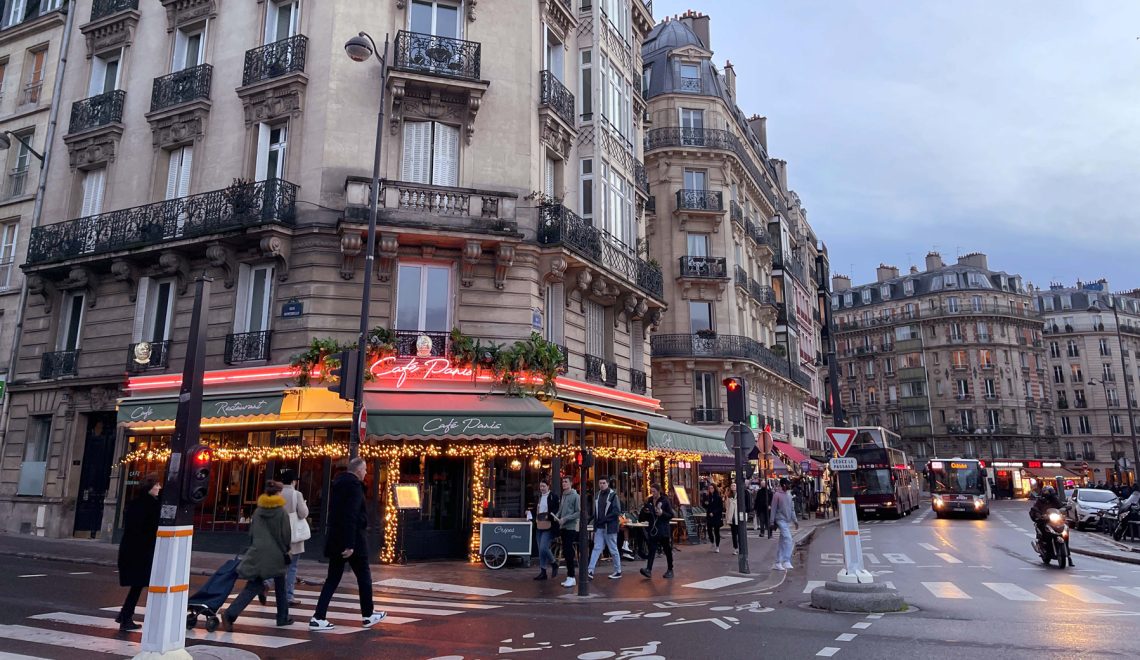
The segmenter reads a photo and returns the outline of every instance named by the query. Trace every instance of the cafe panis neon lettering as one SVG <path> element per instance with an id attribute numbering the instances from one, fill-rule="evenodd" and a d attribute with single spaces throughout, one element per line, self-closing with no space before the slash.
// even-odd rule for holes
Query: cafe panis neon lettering
<path id="1" fill-rule="evenodd" d="M 423 360 L 419 358 L 414 358 L 406 362 L 397 364 L 394 355 L 377 359 L 370 367 L 370 371 L 376 379 L 395 379 L 397 388 L 403 387 L 408 380 L 456 380 L 460 379 L 469 380 L 475 376 L 475 371 L 471 366 L 461 367 L 453 366 L 448 358 L 440 357 Z"/>
<path id="2" fill-rule="evenodd" d="M 426 422 L 422 428 L 425 433 L 449 434 L 457 431 L 461 433 L 502 431 L 502 426 L 500 422 L 492 420 L 488 421 L 478 418 L 457 419 L 453 418 L 433 418 Z"/>

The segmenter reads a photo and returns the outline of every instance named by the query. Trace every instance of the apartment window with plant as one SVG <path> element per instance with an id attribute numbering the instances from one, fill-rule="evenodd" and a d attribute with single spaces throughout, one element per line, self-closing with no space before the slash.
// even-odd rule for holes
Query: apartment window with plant
<path id="1" fill-rule="evenodd" d="M 288 139 L 288 122 L 263 123 L 258 123 L 257 147 L 255 167 L 255 180 L 262 181 L 273 179 L 284 179 L 286 174 Z"/>
<path id="2" fill-rule="evenodd" d="M 29 175 L 33 158 L 31 151 L 25 143 L 30 145 L 34 138 L 34 128 L 25 130 L 13 132 L 14 137 L 11 141 L 12 166 L 8 174 L 6 197 L 13 198 L 34 192 L 34 186 L 29 186 Z"/>
<path id="3" fill-rule="evenodd" d="M 47 47 L 43 46 L 28 51 L 25 60 L 25 69 L 24 84 L 20 99 L 20 105 L 34 105 L 39 103 L 41 99 L 45 70 L 45 63 L 47 52 Z"/>
<path id="4" fill-rule="evenodd" d="M 17 285 L 16 278 L 12 278 L 15 267 L 15 257 L 18 239 L 19 227 L 19 220 L 4 222 L 0 227 L 0 290 L 6 290 Z"/>
<path id="5" fill-rule="evenodd" d="M 433 121 L 405 121 L 404 126 L 402 166 L 402 180 L 415 183 L 454 187 L 458 185 L 459 131 L 457 127 Z"/>
<path id="6" fill-rule="evenodd" d="M 139 280 L 132 337 L 133 342 L 145 342 L 156 344 L 168 340 L 171 336 L 174 311 L 174 279 L 158 279 L 144 277 Z"/>
<path id="7" fill-rule="evenodd" d="M 695 409 L 693 422 L 698 423 L 715 423 L 721 421 L 720 411 L 717 397 L 719 382 L 717 382 L 717 374 L 713 372 L 695 372 L 694 378 Z"/>
<path id="8" fill-rule="evenodd" d="M 50 446 L 52 419 L 50 415 L 29 416 L 24 449 L 16 494 L 20 496 L 43 496 L 46 477 Z"/>
<path id="9" fill-rule="evenodd" d="M 448 332 L 451 327 L 450 323 L 452 275 L 450 266 L 418 263 L 400 263 L 398 270 L 396 300 L 395 329 L 407 331 Z"/>

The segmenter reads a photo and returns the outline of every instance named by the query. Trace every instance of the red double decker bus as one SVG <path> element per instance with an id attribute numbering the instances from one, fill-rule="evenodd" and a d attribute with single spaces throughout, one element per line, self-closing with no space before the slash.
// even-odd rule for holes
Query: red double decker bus
<path id="1" fill-rule="evenodd" d="M 898 435 L 881 427 L 857 427 L 857 433 L 846 456 L 856 459 L 857 467 L 853 474 L 853 488 L 857 511 L 860 518 L 873 515 L 897 518 L 909 514 L 920 506 L 920 489 L 918 476 L 908 463 L 905 453 L 893 446 L 901 442 Z"/>

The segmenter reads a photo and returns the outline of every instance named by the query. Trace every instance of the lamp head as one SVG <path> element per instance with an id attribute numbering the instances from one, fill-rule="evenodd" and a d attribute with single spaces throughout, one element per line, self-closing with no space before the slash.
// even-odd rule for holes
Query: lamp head
<path id="1" fill-rule="evenodd" d="M 369 40 L 362 33 L 349 39 L 345 44 L 345 49 L 347 54 L 353 61 L 362 62 L 370 58 L 373 54 L 373 49 Z"/>
<path id="2" fill-rule="evenodd" d="M 7 131 L 0 131 L 0 150 L 7 149 L 10 147 L 10 139 L 8 138 Z"/>

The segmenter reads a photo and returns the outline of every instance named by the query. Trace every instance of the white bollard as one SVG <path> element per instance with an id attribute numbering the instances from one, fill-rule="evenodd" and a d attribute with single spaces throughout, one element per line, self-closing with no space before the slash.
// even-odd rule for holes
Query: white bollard
<path id="1" fill-rule="evenodd" d="M 186 624 L 193 526 L 164 526 L 159 528 L 143 625 L 142 650 L 135 660 L 188 660 L 192 657 L 185 649 Z"/>
<path id="2" fill-rule="evenodd" d="M 845 583 L 873 583 L 873 576 L 864 567 L 863 563 L 861 539 L 854 497 L 841 497 L 839 499 L 840 518 L 844 544 L 845 567 L 837 573 L 837 581 Z"/>

